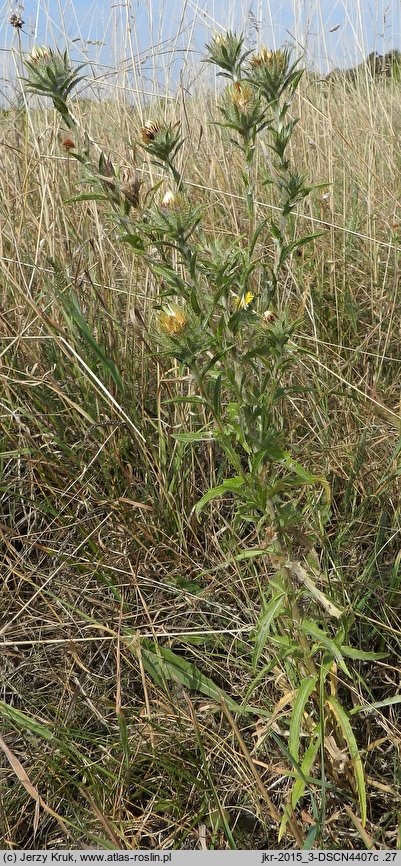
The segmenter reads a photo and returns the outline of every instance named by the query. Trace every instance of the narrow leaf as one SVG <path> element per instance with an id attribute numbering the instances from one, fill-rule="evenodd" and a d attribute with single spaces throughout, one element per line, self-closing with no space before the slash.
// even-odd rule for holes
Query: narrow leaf
<path id="1" fill-rule="evenodd" d="M 245 710 L 215 684 L 210 678 L 206 676 L 193 664 L 166 647 L 159 646 L 156 653 L 142 645 L 141 652 L 144 667 L 160 687 L 165 679 L 180 683 L 188 689 L 205 695 L 220 703 L 223 698 L 227 705 L 235 712 L 241 712 Z"/>
<path id="2" fill-rule="evenodd" d="M 173 438 L 179 442 L 188 443 L 206 441 L 214 441 L 215 437 L 215 431 L 211 430 L 201 430 L 192 432 L 184 433 L 173 434 Z"/>
<path id="3" fill-rule="evenodd" d="M 303 679 L 298 689 L 293 708 L 290 725 L 289 738 L 289 751 L 298 762 L 299 754 L 299 750 L 300 734 L 305 706 L 310 696 L 316 687 L 317 677 L 313 676 Z"/>
<path id="4" fill-rule="evenodd" d="M 303 620 L 299 627 L 305 633 L 313 638 L 324 646 L 326 647 L 346 675 L 352 680 L 352 676 L 345 663 L 340 648 L 334 640 L 330 638 L 327 634 L 314 623 L 307 620 Z"/>
<path id="5" fill-rule="evenodd" d="M 327 701 L 335 717 L 347 744 L 353 767 L 361 814 L 361 822 L 363 827 L 365 826 L 367 814 L 366 789 L 362 761 L 356 740 L 347 714 L 343 707 L 339 703 L 334 696 L 330 696 Z"/>
<path id="6" fill-rule="evenodd" d="M 382 701 L 367 704 L 366 706 L 359 705 L 352 708 L 349 712 L 349 716 L 357 713 L 368 712 L 373 709 L 379 709 L 385 707 L 390 706 L 401 703 L 401 695 L 395 695 L 395 696 L 385 699 Z"/>
<path id="7" fill-rule="evenodd" d="M 235 476 L 230 479 L 228 479 L 218 486 L 208 490 L 195 506 L 195 511 L 197 516 L 209 502 L 224 495 L 228 492 L 234 492 L 243 486 L 244 481 L 240 476 Z"/>
<path id="8" fill-rule="evenodd" d="M 273 597 L 266 607 L 260 618 L 256 628 L 255 645 L 252 656 L 252 663 L 253 671 L 255 672 L 266 642 L 272 623 L 281 611 L 286 593 L 280 593 Z"/>
<path id="9" fill-rule="evenodd" d="M 306 751 L 301 764 L 301 769 L 302 775 L 295 782 L 291 795 L 291 806 L 294 811 L 304 793 L 306 785 L 305 777 L 309 777 L 311 769 L 314 763 L 320 747 L 321 738 L 319 733 L 316 739 L 312 739 Z M 286 809 L 282 819 L 279 831 L 278 841 L 282 840 L 289 815 L 289 810 Z"/>

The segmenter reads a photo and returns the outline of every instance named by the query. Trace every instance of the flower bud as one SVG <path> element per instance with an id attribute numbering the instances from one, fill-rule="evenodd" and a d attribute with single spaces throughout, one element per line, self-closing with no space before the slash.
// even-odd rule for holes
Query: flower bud
<path id="1" fill-rule="evenodd" d="M 177 202 L 176 195 L 175 197 L 174 193 L 170 190 L 165 193 L 165 194 L 162 200 L 162 207 L 165 208 L 173 208 L 176 206 Z"/>
<path id="2" fill-rule="evenodd" d="M 68 151 L 69 151 L 75 148 L 75 144 L 73 140 L 72 139 L 67 137 L 62 142 L 63 147 Z"/>
<path id="3" fill-rule="evenodd" d="M 262 317 L 264 324 L 268 325 L 272 323 L 276 320 L 276 315 L 273 311 L 268 309 L 264 312 Z"/>

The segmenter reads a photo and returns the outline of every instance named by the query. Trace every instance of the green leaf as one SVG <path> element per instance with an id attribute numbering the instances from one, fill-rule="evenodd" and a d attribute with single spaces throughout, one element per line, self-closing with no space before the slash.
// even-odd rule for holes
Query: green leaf
<path id="1" fill-rule="evenodd" d="M 290 469 L 300 478 L 307 483 L 312 483 L 314 478 L 311 474 L 306 471 L 302 465 L 293 460 L 292 461 L 291 457 L 283 459 L 283 464 L 287 466 Z"/>
<path id="2" fill-rule="evenodd" d="M 100 193 L 91 193 L 82 193 L 63 200 L 63 204 L 68 204 L 83 201 L 109 201 L 109 197 L 107 195 Z"/>
<path id="3" fill-rule="evenodd" d="M 362 761 L 360 753 L 347 713 L 334 696 L 330 696 L 327 701 L 338 723 L 348 747 L 349 752 L 354 771 L 357 790 L 361 814 L 361 820 L 362 826 L 365 826 L 367 814 L 366 789 Z"/>
<path id="4" fill-rule="evenodd" d="M 29 732 L 51 744 L 53 748 L 58 749 L 60 752 L 81 762 L 83 768 L 86 760 L 84 756 L 78 749 L 70 735 L 69 730 L 58 727 L 56 736 L 49 723 L 45 724 L 36 720 L 33 716 L 23 712 L 5 702 L 0 701 L 0 718 L 4 719 L 10 724 L 22 731 Z M 108 776 L 108 771 L 104 768 L 99 768 L 102 775 Z"/>
<path id="5" fill-rule="evenodd" d="M 352 659 L 363 661 L 374 660 L 378 660 L 383 659 L 388 657 L 389 653 L 372 652 L 368 651 L 362 651 L 358 649 L 345 645 L 341 645 L 340 649 L 343 655 L 348 657 Z"/>
<path id="6" fill-rule="evenodd" d="M 302 850 L 311 850 L 317 835 L 320 829 L 319 823 L 315 823 L 317 824 L 312 825 L 309 830 L 302 846 Z"/>
<path id="7" fill-rule="evenodd" d="M 280 614 L 283 604 L 285 596 L 284 591 L 274 596 L 268 604 L 260 617 L 256 628 L 255 639 L 255 644 L 252 656 L 252 663 L 253 671 L 255 672 L 266 642 L 272 624 L 275 618 Z"/>
<path id="8" fill-rule="evenodd" d="M 172 438 L 180 442 L 187 443 L 206 441 L 210 442 L 215 440 L 215 430 L 202 430 L 198 431 L 184 433 L 172 434 Z"/>
<path id="9" fill-rule="evenodd" d="M 221 400 L 222 378 L 221 372 L 217 377 L 213 387 L 212 403 L 214 411 L 215 417 L 221 417 Z"/>
<path id="10" fill-rule="evenodd" d="M 124 715 L 121 711 L 117 712 L 117 717 L 121 741 L 127 766 L 129 768 L 130 756 L 130 751 L 127 726 Z"/>
<path id="11" fill-rule="evenodd" d="M 145 669 L 159 686 L 164 688 L 164 680 L 171 680 L 185 686 L 188 690 L 198 692 L 211 698 L 220 705 L 222 698 L 232 711 L 238 713 L 246 711 L 247 707 L 243 708 L 213 682 L 210 678 L 206 676 L 193 664 L 166 647 L 154 645 L 157 651 L 153 651 L 141 644 L 141 655 L 143 663 Z"/>
<path id="12" fill-rule="evenodd" d="M 313 622 L 307 620 L 303 620 L 299 627 L 304 633 L 313 638 L 324 646 L 331 654 L 345 674 L 351 679 L 353 678 L 344 661 L 342 653 L 340 648 L 335 641 L 331 638 Z"/>
<path id="13" fill-rule="evenodd" d="M 208 490 L 195 506 L 195 512 L 198 516 L 205 506 L 211 501 L 225 495 L 229 492 L 234 492 L 244 485 L 244 479 L 239 476 L 235 476 L 226 480 L 220 485 Z"/>
<path id="14" fill-rule="evenodd" d="M 373 709 L 378 709 L 384 707 L 390 706 L 401 703 L 401 695 L 395 695 L 395 696 L 388 698 L 378 702 L 370 703 L 365 706 L 360 705 L 353 708 L 349 711 L 349 715 L 364 712 L 368 712 Z"/>
<path id="15" fill-rule="evenodd" d="M 315 739 L 311 739 L 301 764 L 301 774 L 296 781 L 293 787 L 291 795 L 291 804 L 293 811 L 304 793 L 306 785 L 305 777 L 309 777 L 311 769 L 314 763 L 320 747 L 321 738 L 320 731 Z M 289 815 L 289 810 L 286 808 L 280 825 L 278 841 L 282 839 Z M 319 727 L 315 730 L 320 730 Z"/>
<path id="16" fill-rule="evenodd" d="M 202 380 L 208 372 L 218 363 L 218 361 L 233 349 L 233 345 L 229 345 L 220 351 L 215 354 L 209 361 L 201 371 L 200 376 Z"/>
<path id="17" fill-rule="evenodd" d="M 301 766 L 302 773 L 306 776 L 310 776 L 310 772 L 320 748 L 321 740 L 320 732 L 316 739 L 311 741 L 305 753 Z M 300 799 L 303 795 L 305 788 L 305 782 L 301 777 L 295 782 L 291 797 L 292 806 L 295 808 Z"/>
<path id="18" fill-rule="evenodd" d="M 273 222 L 271 222 L 270 227 L 270 231 L 272 236 L 275 240 L 281 244 L 282 242 L 283 244 L 283 237 L 282 233 L 277 225 Z"/>
<path id="19" fill-rule="evenodd" d="M 23 730 L 27 730 L 49 742 L 55 741 L 55 737 L 54 733 L 49 726 L 39 722 L 33 717 L 24 713 L 16 708 L 11 706 L 0 700 L 0 715 Z"/>
<path id="20" fill-rule="evenodd" d="M 247 550 L 221 561 L 218 565 L 200 572 L 198 575 L 199 578 L 224 570 L 235 563 L 262 557 L 266 557 L 267 553 L 266 548 L 251 548 Z"/>
<path id="21" fill-rule="evenodd" d="M 297 692 L 291 717 L 289 735 L 289 750 L 297 762 L 299 757 L 299 750 L 300 734 L 305 706 L 310 696 L 316 687 L 317 680 L 317 676 L 311 676 L 302 680 Z"/>
<path id="22" fill-rule="evenodd" d="M 325 234 L 324 232 L 315 232 L 317 233 L 310 234 L 290 243 L 286 248 L 289 254 L 296 249 L 309 243 L 313 240 L 317 239 Z"/>
<path id="23" fill-rule="evenodd" d="M 82 313 L 77 299 L 73 292 L 68 295 L 60 296 L 60 300 L 63 305 L 65 311 L 71 318 L 79 332 L 80 336 L 93 352 L 104 368 L 108 371 L 118 388 L 123 391 L 123 381 L 120 373 L 114 362 L 107 356 L 102 346 L 98 343 L 90 329 Z"/>
<path id="24" fill-rule="evenodd" d="M 234 556 L 232 561 L 238 562 L 242 562 L 242 561 L 261 557 L 262 556 L 266 556 L 267 552 L 265 548 L 251 548 Z M 230 563 L 230 560 L 226 561 Z"/>
<path id="25" fill-rule="evenodd" d="M 198 396 L 192 395 L 194 396 L 179 396 L 171 398 L 166 399 L 162 401 L 162 405 L 179 404 L 181 403 L 186 404 L 197 404 L 204 405 L 205 403 L 204 398 Z"/>

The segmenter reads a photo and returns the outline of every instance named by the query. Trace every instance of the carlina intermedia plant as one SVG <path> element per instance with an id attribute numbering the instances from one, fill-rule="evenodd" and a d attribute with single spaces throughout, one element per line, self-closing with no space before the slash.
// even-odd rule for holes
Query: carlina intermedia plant
<path id="1" fill-rule="evenodd" d="M 294 811 L 308 788 L 315 814 L 316 833 L 324 833 L 326 800 L 323 791 L 319 799 L 308 782 L 317 763 L 318 778 L 325 778 L 324 742 L 327 729 L 339 749 L 347 748 L 351 757 L 361 827 L 366 821 L 366 795 L 362 763 L 348 714 L 328 680 L 330 672 L 340 669 L 344 694 L 354 683 L 344 657 L 354 651 L 346 645 L 344 627 L 337 624 L 342 613 L 314 584 L 310 574 L 310 551 L 322 543 L 330 511 L 330 491 L 325 477 L 311 473 L 295 458 L 289 422 L 294 380 L 306 350 L 299 348 L 294 335 L 299 323 L 292 317 L 290 304 L 283 301 L 283 290 L 291 268 L 297 267 L 297 253 L 318 235 L 298 235 L 297 211 L 313 188 L 291 162 L 289 146 L 298 120 L 293 115 L 294 98 L 304 70 L 289 48 L 249 50 L 240 34 L 217 34 L 207 46 L 207 60 L 228 83 L 219 103 L 219 128 L 226 147 L 237 148 L 242 167 L 236 198 L 239 233 L 236 237 L 211 232 L 210 205 L 206 189 L 200 197 L 185 180 L 181 157 L 184 143 L 179 124 L 151 119 L 138 131 L 138 146 L 159 172 L 155 186 L 138 200 L 136 186 L 129 194 L 136 209 L 132 216 L 118 191 L 119 171 L 113 168 L 106 178 L 107 161 L 103 159 L 103 186 L 100 197 L 108 196 L 123 240 L 152 275 L 158 289 L 155 337 L 163 356 L 172 356 L 190 380 L 191 432 L 172 434 L 186 446 L 206 439 L 219 455 L 220 478 L 194 505 L 195 516 L 224 505 L 225 517 L 241 539 L 252 531 L 254 547 L 239 554 L 244 560 L 255 548 L 269 566 L 260 619 L 254 635 L 253 666 L 256 674 L 267 642 L 270 656 L 286 664 L 294 692 L 294 712 L 288 746 L 282 746 L 295 778 L 280 829 L 280 839 L 287 827 L 300 847 L 305 840 Z M 77 79 L 65 55 L 38 52 L 27 61 L 29 88 L 52 98 L 64 121 L 69 115 L 67 100 Z M 300 593 L 320 608 L 319 626 L 304 615 L 298 603 Z M 276 204 L 271 218 L 256 199 L 266 185 L 273 193 Z M 309 705 L 308 751 L 300 758 L 301 729 Z M 123 173 L 122 193 L 127 196 L 129 182 Z M 163 182 L 169 185 L 163 198 L 159 191 Z M 277 640 L 270 641 L 273 626 Z M 224 209 L 222 194 L 218 214 Z"/>
<path id="2" fill-rule="evenodd" d="M 83 64 L 74 69 L 69 59 L 67 51 L 62 52 L 41 46 L 35 46 L 30 54 L 23 60 L 29 74 L 25 79 L 27 90 L 36 94 L 48 96 L 53 102 L 54 107 L 61 115 L 65 124 L 70 129 L 74 129 L 76 124 L 67 107 L 67 101 L 70 95 L 84 76 L 80 76 L 79 72 L 87 65 Z"/>

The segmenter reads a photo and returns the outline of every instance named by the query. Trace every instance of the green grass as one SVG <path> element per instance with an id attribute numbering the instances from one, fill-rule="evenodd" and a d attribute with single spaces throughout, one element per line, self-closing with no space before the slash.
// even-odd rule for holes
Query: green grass
<path id="1" fill-rule="evenodd" d="M 60 144 L 65 132 L 51 108 L 10 109 L 0 119 L 6 155 L 0 182 L 1 238 L 0 399 L 2 581 L 0 595 L 2 653 L 0 718 L 4 743 L 1 774 L 0 838 L 4 847 L 239 848 L 294 847 L 397 848 L 400 797 L 399 768 L 400 556 L 399 233 L 398 83 L 361 81 L 352 90 L 339 80 L 328 89 L 304 79 L 297 96 L 298 125 L 292 143 L 292 158 L 314 184 L 330 182 L 327 190 L 315 190 L 297 217 L 300 234 L 323 231 L 312 247 L 293 259 L 280 278 L 279 304 L 301 318 L 293 339 L 307 350 L 290 376 L 291 398 L 277 412 L 296 459 L 313 475 L 326 478 L 331 494 L 330 508 L 323 492 L 292 498 L 317 539 L 311 550 L 301 530 L 294 529 L 293 548 L 307 562 L 315 593 L 294 577 L 292 620 L 280 608 L 285 594 L 268 551 L 269 538 L 235 516 L 230 496 L 209 504 L 197 518 L 194 506 L 229 473 L 222 450 L 206 439 L 189 446 L 175 435 L 196 432 L 210 418 L 186 400 L 195 390 L 186 365 L 156 351 L 153 304 L 158 287 L 154 277 L 119 239 L 107 202 L 70 200 L 83 190 L 81 168 Z M 189 99 L 157 104 L 156 112 L 182 122 L 186 139 L 180 165 L 195 202 L 206 205 L 209 241 L 222 244 L 236 238 L 246 220 L 237 152 L 215 131 L 216 105 L 200 86 Z M 104 104 L 77 102 L 73 109 L 92 138 L 120 166 L 131 166 L 142 122 L 121 96 Z M 271 216 L 275 193 L 261 186 L 257 187 L 258 213 Z M 145 186 L 159 174 L 137 149 L 136 162 Z M 328 601 L 341 611 L 341 620 L 331 613 Z M 305 645 L 314 651 L 305 667 Z"/>

